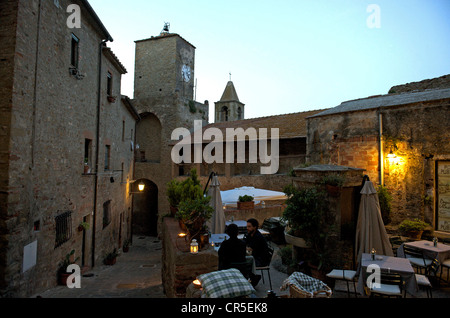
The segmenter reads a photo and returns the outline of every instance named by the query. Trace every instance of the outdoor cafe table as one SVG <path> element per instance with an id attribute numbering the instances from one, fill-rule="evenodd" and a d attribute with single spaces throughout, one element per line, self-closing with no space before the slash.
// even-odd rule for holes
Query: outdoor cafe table
<path id="1" fill-rule="evenodd" d="M 450 246 L 439 242 L 435 248 L 432 242 L 424 240 L 420 241 L 416 241 L 404 243 L 398 248 L 397 253 L 398 257 L 405 257 L 404 252 L 404 245 L 422 250 L 425 257 L 432 259 L 436 259 L 440 262 L 446 261 L 445 260 L 450 258 Z"/>
<path id="2" fill-rule="evenodd" d="M 358 265 L 357 274 L 359 277 L 357 287 L 357 292 L 363 295 L 365 294 L 364 286 L 365 287 L 367 278 L 373 273 L 371 271 L 367 272 L 367 268 L 372 264 L 379 266 L 381 272 L 400 274 L 402 278 L 405 283 L 404 287 L 408 293 L 414 296 L 418 294 L 418 285 L 416 279 L 414 270 L 410 263 L 408 259 L 404 258 L 381 255 L 376 255 L 375 261 L 371 259 L 371 254 L 363 253 L 360 261 Z"/>

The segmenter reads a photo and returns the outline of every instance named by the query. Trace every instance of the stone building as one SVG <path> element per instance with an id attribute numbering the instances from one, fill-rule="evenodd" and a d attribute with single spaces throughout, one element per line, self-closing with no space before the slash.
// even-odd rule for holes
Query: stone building
<path id="1" fill-rule="evenodd" d="M 339 165 L 365 169 L 365 173 L 376 183 L 385 185 L 393 197 L 391 221 L 393 226 L 408 218 L 420 218 L 431 224 L 443 236 L 450 231 L 450 195 L 449 189 L 450 145 L 450 79 L 448 75 L 440 78 L 393 87 L 389 94 L 369 97 L 345 102 L 338 106 L 308 117 L 307 159 L 310 163 Z"/>
<path id="2" fill-rule="evenodd" d="M 122 247 L 123 241 L 130 236 L 132 189 L 136 124 L 139 117 L 130 99 L 120 93 L 121 75 L 127 71 L 105 43 L 113 39 L 87 1 L 73 0 L 46 1 L 32 0 L 8 0 L 0 3 L 2 25 L 0 29 L 0 92 L 0 296 L 21 297 L 40 292 L 57 284 L 58 265 L 71 250 L 75 250 L 74 257 L 81 268 L 101 265 L 106 254 Z M 70 28 L 67 22 L 70 15 L 66 10 L 70 4 L 77 4 L 81 11 L 80 28 Z M 79 228 L 81 221 L 90 224 L 88 229 Z"/>
<path id="3" fill-rule="evenodd" d="M 192 128 L 195 120 L 200 120 L 203 125 L 207 123 L 209 114 L 208 100 L 204 104 L 194 101 L 195 47 L 178 34 L 164 32 L 159 35 L 147 39 L 136 41 L 134 96 L 133 102 L 141 117 L 137 126 L 136 139 L 137 144 L 135 170 L 135 179 L 146 184 L 146 189 L 143 195 L 135 196 L 133 207 L 134 222 L 133 233 L 157 235 L 158 227 L 158 220 L 170 210 L 166 194 L 166 185 L 171 179 L 172 164 L 170 144 L 172 133 L 177 127 Z"/>
<path id="4" fill-rule="evenodd" d="M 192 168 L 196 169 L 201 180 L 206 184 L 209 175 L 213 171 L 218 175 L 222 191 L 243 186 L 253 186 L 259 188 L 281 191 L 286 184 L 290 182 L 285 176 L 291 174 L 293 169 L 306 163 L 306 145 L 307 123 L 306 118 L 324 110 L 314 110 L 312 111 L 239 120 L 228 121 L 210 124 L 202 127 L 201 134 L 211 129 L 221 133 L 224 141 L 219 145 L 223 152 L 223 158 L 216 158 L 213 163 L 208 163 L 203 159 L 201 163 L 195 163 L 193 156 L 195 144 L 195 131 L 190 135 L 192 157 L 189 163 L 183 162 L 179 164 L 173 164 L 172 177 L 186 176 Z M 230 129 L 232 133 L 241 131 L 245 134 L 244 157 L 244 162 L 238 162 L 238 142 L 233 142 L 233 162 L 226 162 L 227 148 L 226 142 L 227 134 Z M 261 129 L 267 129 L 267 151 L 272 160 L 268 163 L 262 162 L 260 151 L 264 145 L 260 143 L 266 139 L 261 133 Z M 278 129 L 278 155 L 272 157 L 271 150 L 272 129 Z M 256 162 L 250 162 L 250 141 L 255 141 Z M 266 174 L 261 174 L 261 168 L 272 166 L 276 166 L 274 173 Z M 203 154 L 208 144 L 215 144 L 210 140 L 203 137 L 201 149 Z M 179 143 L 174 141 L 172 145 L 182 146 L 183 141 Z M 256 134 L 252 137 L 252 131 Z"/>

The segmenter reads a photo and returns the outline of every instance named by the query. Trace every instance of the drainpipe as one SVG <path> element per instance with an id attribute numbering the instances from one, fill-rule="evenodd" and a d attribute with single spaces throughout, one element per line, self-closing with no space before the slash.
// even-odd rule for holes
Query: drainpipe
<path id="1" fill-rule="evenodd" d="M 96 145 L 95 168 L 94 190 L 93 209 L 92 232 L 91 253 L 91 257 L 92 267 L 96 266 L 95 265 L 95 242 L 96 224 L 97 204 L 98 182 L 99 165 L 100 133 L 100 123 L 101 101 L 101 94 L 102 72 L 102 49 L 106 46 L 106 42 L 112 40 L 109 38 L 102 41 L 99 45 L 98 68 L 98 82 L 97 103 L 96 126 Z"/>
<path id="2" fill-rule="evenodd" d="M 384 186 L 384 153 L 383 148 L 384 150 L 383 141 L 383 133 L 382 114 L 380 108 L 378 111 L 379 137 L 379 144 L 378 142 L 379 148 L 379 183 Z"/>

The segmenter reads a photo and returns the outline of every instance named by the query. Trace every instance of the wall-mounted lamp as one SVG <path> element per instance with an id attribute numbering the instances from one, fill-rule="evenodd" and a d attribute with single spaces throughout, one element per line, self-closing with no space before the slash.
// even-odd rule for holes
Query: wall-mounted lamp
<path id="1" fill-rule="evenodd" d="M 135 190 L 134 185 L 136 181 L 134 180 L 130 180 L 129 183 L 130 187 L 130 191 L 129 194 L 139 194 L 143 193 L 143 192 L 145 188 L 145 183 L 142 181 L 137 185 L 138 191 L 136 192 L 131 191 L 133 187 Z"/>

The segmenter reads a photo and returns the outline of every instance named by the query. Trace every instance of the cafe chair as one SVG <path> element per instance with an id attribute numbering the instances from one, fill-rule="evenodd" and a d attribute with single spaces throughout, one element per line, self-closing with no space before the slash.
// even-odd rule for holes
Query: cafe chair
<path id="1" fill-rule="evenodd" d="M 272 291 L 272 285 L 270 273 L 270 261 L 269 264 L 266 266 L 257 267 L 254 269 L 262 271 L 261 272 L 261 276 L 262 276 L 263 283 L 265 283 L 264 280 L 264 271 L 267 271 L 269 279 L 270 288 Z M 274 252 L 274 250 L 270 244 L 268 244 L 268 247 L 270 256 L 270 260 L 271 260 Z"/>
<path id="2" fill-rule="evenodd" d="M 380 275 L 380 286 L 373 286 L 370 290 L 370 297 L 376 296 L 385 297 L 398 297 L 400 298 L 405 297 L 406 291 L 403 294 L 403 281 L 402 277 L 398 274 L 390 273 L 385 273 L 381 272 Z"/>
<path id="3" fill-rule="evenodd" d="M 356 286 L 355 281 L 356 271 L 350 270 L 337 269 L 333 269 L 330 273 L 326 274 L 327 277 L 332 279 L 337 280 L 345 281 L 347 285 L 347 293 L 348 297 L 350 297 L 350 293 L 349 282 L 353 282 L 353 286 L 355 297 L 357 297 Z"/>
<path id="4" fill-rule="evenodd" d="M 419 287 L 424 287 L 426 291 L 427 295 L 428 298 L 432 298 L 432 285 L 429 279 L 433 276 L 435 277 L 433 278 L 438 278 L 437 276 L 437 272 L 439 269 L 440 265 L 438 260 L 434 259 L 429 267 L 428 272 L 428 277 L 425 275 L 419 274 L 415 274 L 416 280 Z"/>
<path id="5" fill-rule="evenodd" d="M 428 269 L 432 263 L 433 261 L 432 259 L 426 258 L 421 250 L 405 245 L 403 247 L 405 258 L 407 258 L 410 262 L 413 267 L 417 268 L 420 274 L 422 273 L 422 270 L 424 270 L 426 275 L 428 273 Z"/>
<path id="6" fill-rule="evenodd" d="M 448 259 L 444 260 L 441 264 L 440 280 L 441 278 L 442 280 L 442 274 L 445 267 L 447 270 L 447 282 L 450 282 L 450 275 L 449 277 L 450 271 L 450 259 Z"/>

